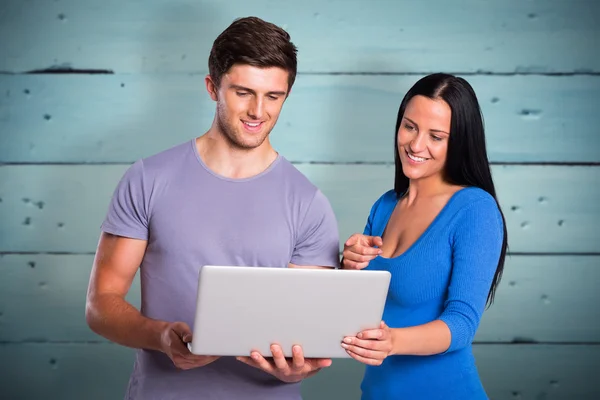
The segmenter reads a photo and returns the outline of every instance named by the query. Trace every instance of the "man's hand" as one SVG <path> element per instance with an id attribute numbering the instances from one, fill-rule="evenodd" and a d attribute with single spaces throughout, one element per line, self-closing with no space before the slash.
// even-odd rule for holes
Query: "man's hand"
<path id="1" fill-rule="evenodd" d="M 362 269 L 366 267 L 372 259 L 376 258 L 382 252 L 380 248 L 383 244 L 381 237 L 375 236 L 370 236 L 359 234 L 353 234 L 344 244 L 342 269 Z"/>
<path id="2" fill-rule="evenodd" d="M 191 354 L 186 344 L 192 341 L 192 333 L 188 325 L 182 322 L 175 322 L 167 325 L 161 334 L 161 346 L 162 350 L 172 361 L 177 368 L 185 370 L 201 367 L 209 364 L 221 357 L 216 356 L 208 356 Z"/>
<path id="3" fill-rule="evenodd" d="M 271 347 L 273 361 L 269 361 L 262 356 L 259 352 L 253 351 L 249 357 L 237 357 L 238 360 L 246 364 L 264 371 L 276 377 L 284 382 L 291 383 L 298 382 L 309 376 L 313 375 L 322 368 L 329 367 L 332 363 L 331 359 L 304 358 L 301 346 L 295 345 L 292 349 L 293 356 L 291 360 L 284 357 L 281 347 L 274 343 Z"/>

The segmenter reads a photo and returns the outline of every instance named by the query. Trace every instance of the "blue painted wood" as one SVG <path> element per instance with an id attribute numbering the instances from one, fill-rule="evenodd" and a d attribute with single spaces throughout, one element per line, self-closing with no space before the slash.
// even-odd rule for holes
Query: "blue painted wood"
<path id="1" fill-rule="evenodd" d="M 370 205 L 380 193 L 391 186 L 392 170 L 386 165 L 341 165 L 345 162 L 391 162 L 391 131 L 397 106 L 406 89 L 424 73 L 442 71 L 467 73 L 481 100 L 488 131 L 489 155 L 494 162 L 600 162 L 600 122 L 596 108 L 600 67 L 599 26 L 600 2 L 592 0 L 500 1 L 457 0 L 453 2 L 307 0 L 300 7 L 296 2 L 187 0 L 26 1 L 3 0 L 0 7 L 0 71 L 17 72 L 48 67 L 109 69 L 117 75 L 0 75 L 0 162 L 111 162 L 128 163 L 202 133 L 211 122 L 214 106 L 203 92 L 202 80 L 212 39 L 236 17 L 253 14 L 285 26 L 299 48 L 300 76 L 272 138 L 276 148 L 293 161 L 337 164 L 299 166 L 329 196 L 339 220 L 342 238 L 362 228 Z M 67 343 L 76 340 L 100 340 L 83 325 L 83 303 L 91 255 L 51 255 L 4 255 L 0 262 L 0 359 L 17 361 L 0 364 L 0 398 L 121 398 L 131 366 L 131 350 L 103 343 Z M 0 166 L 0 251 L 94 251 L 100 222 L 112 191 L 125 165 L 105 166 Z M 509 260 L 496 304 L 485 314 L 477 339 L 481 341 L 528 340 L 599 343 L 599 326 L 592 307 L 597 304 L 598 256 L 516 256 Z M 507 219 L 513 252 L 599 253 L 599 167 L 495 166 L 493 171 Z M 495 399 L 599 399 L 599 345 L 484 345 L 474 348 L 489 396 Z M 305 399 L 359 398 L 360 365 L 342 361 L 304 384 Z M 16 344 L 17 340 L 48 341 L 52 343 Z"/>
<path id="2" fill-rule="evenodd" d="M 0 37 L 11 39 L 0 42 L 0 70 L 17 72 L 61 65 L 83 68 L 110 69 L 118 72 L 205 71 L 210 47 L 215 37 L 236 17 L 256 15 L 276 23 L 288 30 L 299 49 L 299 69 L 304 72 L 427 72 L 441 70 L 460 72 L 492 71 L 497 72 L 600 72 L 600 52 L 595 40 L 600 31 L 597 21 L 600 5 L 594 0 L 501 1 L 455 0 L 453 4 L 387 0 L 357 1 L 335 0 L 304 0 L 301 5 L 294 1 L 220 2 L 212 0 L 153 0 L 142 3 L 134 0 L 57 1 L 33 0 L 3 0 L 0 10 Z"/>
<path id="3" fill-rule="evenodd" d="M 213 120 L 215 104 L 207 95 L 201 75 L 160 74 L 150 75 L 82 76 L 76 75 L 30 76 L 0 76 L 0 162 L 129 162 L 157 152 L 201 134 L 209 128 Z M 469 76 L 468 80 L 472 83 L 479 97 L 486 122 L 489 158 L 495 162 L 600 162 L 600 135 L 596 134 L 600 121 L 596 103 L 600 87 L 600 77 L 578 76 L 555 77 L 541 76 Z M 284 107 L 279 121 L 271 136 L 274 146 L 290 160 L 306 162 L 393 162 L 393 138 L 397 109 L 405 93 L 420 76 L 300 76 Z"/>
<path id="4" fill-rule="evenodd" d="M 28 166 L 0 166 L 0 221 L 0 251 L 55 252 L 95 252 L 100 227 L 114 189 L 127 166 L 122 165 L 66 166 Z M 582 252 L 600 253 L 600 204 L 597 200 L 600 196 L 600 167 L 546 166 L 493 166 L 492 171 L 495 178 L 500 203 L 506 215 L 510 250 L 514 252 Z M 342 242 L 354 232 L 362 231 L 371 206 L 379 196 L 393 187 L 393 167 L 385 165 L 322 165 L 302 164 L 297 167 L 328 197 L 337 216 Z"/>
<path id="5" fill-rule="evenodd" d="M 0 363 L 0 397 L 10 399 L 24 399 L 28 400 L 48 398 L 66 400 L 122 399 L 133 361 L 133 353 L 131 349 L 109 344 L 10 344 L 0 346 L 0 359 L 13 361 Z M 490 398 L 497 400 L 537 400 L 541 399 L 574 400 L 596 400 L 600 395 L 600 384 L 597 379 L 597 372 L 600 367 L 600 345 L 566 345 L 474 345 L 474 352 L 482 380 Z M 359 386 L 362 375 L 362 366 L 353 360 L 334 360 L 334 365 L 304 382 L 302 390 L 305 400 L 328 400 L 333 399 L 356 400 L 360 398 Z"/>
<path id="6" fill-rule="evenodd" d="M 520 341 L 555 343 L 581 343 L 600 342 L 600 321 L 597 317 L 596 305 L 600 303 L 600 293 L 597 289 L 597 284 L 600 280 L 600 256 L 511 256 L 507 259 L 503 280 L 498 290 L 495 303 L 485 312 L 475 342 L 503 342 Z M 89 329 L 84 319 L 85 299 L 89 276 L 93 260 L 93 255 L 35 255 L 3 255 L 0 259 L 0 342 L 77 342 L 106 341 Z M 140 304 L 140 290 L 137 276 L 126 299 L 138 309 Z"/>

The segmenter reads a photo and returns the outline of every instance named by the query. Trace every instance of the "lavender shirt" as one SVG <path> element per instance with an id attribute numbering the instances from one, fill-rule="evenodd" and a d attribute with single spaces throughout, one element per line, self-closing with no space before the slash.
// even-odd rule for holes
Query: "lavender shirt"
<path id="1" fill-rule="evenodd" d="M 327 198 L 289 162 L 280 155 L 265 172 L 247 179 L 228 179 L 214 173 L 203 163 L 193 140 L 134 163 L 127 171 L 115 190 L 102 230 L 115 235 L 147 240 L 148 246 L 140 269 L 142 296 L 141 313 L 150 318 L 168 321 L 182 321 L 193 327 L 198 272 L 201 266 L 210 264 L 285 267 L 290 263 L 304 265 L 338 266 L 339 239 L 336 219 Z M 229 357 L 222 358 L 207 366 L 185 371 L 178 370 L 166 355 L 157 351 L 137 350 L 135 363 L 125 399 L 161 400 L 172 399 L 261 399 L 300 399 L 300 385 L 283 383 L 272 376 Z"/>

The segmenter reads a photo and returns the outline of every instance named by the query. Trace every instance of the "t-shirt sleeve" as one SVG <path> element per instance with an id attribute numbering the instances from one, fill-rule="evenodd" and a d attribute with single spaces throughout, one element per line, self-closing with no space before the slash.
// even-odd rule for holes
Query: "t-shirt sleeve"
<path id="1" fill-rule="evenodd" d="M 292 255 L 291 263 L 297 265 L 312 266 L 339 267 L 339 236 L 337 222 L 334 212 L 328 200 L 321 191 L 317 190 L 309 207 L 306 214 L 301 223 L 297 242 Z"/>
<path id="2" fill-rule="evenodd" d="M 452 273 L 443 312 L 439 318 L 447 324 L 451 332 L 451 343 L 446 353 L 466 347 L 472 343 L 485 307 L 488 294 L 497 268 L 503 240 L 503 225 L 501 215 L 494 199 L 490 197 L 475 202 L 462 212 L 451 241 L 452 249 Z"/>
<path id="3" fill-rule="evenodd" d="M 101 226 L 102 231 L 115 235 L 144 240 L 148 240 L 148 200 L 149 196 L 145 186 L 143 161 L 140 160 L 128 168 L 116 188 L 110 201 L 107 214 Z"/>

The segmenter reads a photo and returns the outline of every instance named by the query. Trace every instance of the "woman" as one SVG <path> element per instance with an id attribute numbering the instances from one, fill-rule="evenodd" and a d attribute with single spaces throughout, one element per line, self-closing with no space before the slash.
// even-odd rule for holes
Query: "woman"
<path id="1" fill-rule="evenodd" d="M 382 195 L 373 205 L 363 234 L 352 235 L 344 245 L 342 267 L 348 269 L 389 270 L 392 276 L 382 324 L 379 329 L 363 331 L 355 337 L 345 337 L 342 345 L 351 357 L 367 365 L 362 385 L 363 399 L 375 400 L 396 399 L 451 399 L 470 400 L 487 399 L 475 365 L 471 344 L 486 304 L 491 304 L 502 274 L 507 245 L 507 237 L 504 218 L 497 201 L 485 146 L 484 127 L 480 109 L 474 90 L 464 79 L 445 74 L 433 74 L 420 79 L 408 92 L 401 103 L 396 124 L 395 175 L 394 189 Z"/>

